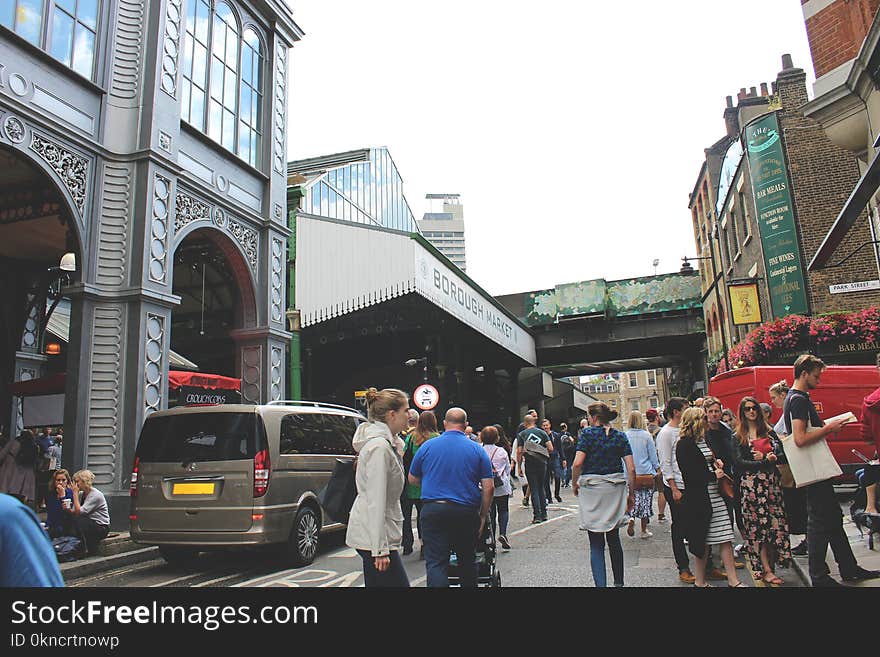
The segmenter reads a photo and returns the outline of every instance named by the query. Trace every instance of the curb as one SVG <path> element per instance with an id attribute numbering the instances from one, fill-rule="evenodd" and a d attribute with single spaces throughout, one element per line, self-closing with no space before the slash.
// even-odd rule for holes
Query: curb
<path id="1" fill-rule="evenodd" d="M 62 575 L 65 581 L 82 578 L 98 573 L 105 572 L 117 568 L 141 562 L 161 558 L 157 546 L 150 546 L 143 548 L 124 552 L 114 555 L 89 557 L 75 561 L 59 564 Z"/>
<path id="2" fill-rule="evenodd" d="M 796 573 L 806 589 L 812 587 L 807 568 L 808 562 L 805 557 L 792 556 L 791 565 L 792 569 Z"/>

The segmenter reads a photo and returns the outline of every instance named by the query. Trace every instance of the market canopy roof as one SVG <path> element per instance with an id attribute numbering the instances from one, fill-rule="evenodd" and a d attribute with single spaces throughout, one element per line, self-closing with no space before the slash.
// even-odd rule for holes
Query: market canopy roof
<path id="1" fill-rule="evenodd" d="M 296 304 L 300 312 L 302 326 L 306 327 L 411 293 L 418 294 L 457 319 L 531 365 L 536 363 L 535 342 L 528 329 L 511 313 L 428 243 L 421 235 L 361 224 L 347 223 L 299 213 L 296 226 Z"/>
<path id="2" fill-rule="evenodd" d="M 50 316 L 46 328 L 47 331 L 66 343 L 69 343 L 70 325 L 71 320 L 70 313 L 70 306 L 66 303 L 60 303 L 55 309 Z M 199 368 L 197 364 L 169 349 L 169 363 L 171 368 L 190 370 L 198 370 Z"/>

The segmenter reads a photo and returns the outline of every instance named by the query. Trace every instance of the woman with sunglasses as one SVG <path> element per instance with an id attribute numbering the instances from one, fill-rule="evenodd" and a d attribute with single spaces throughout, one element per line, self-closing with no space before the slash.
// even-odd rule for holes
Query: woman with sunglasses
<path id="1" fill-rule="evenodd" d="M 741 400 L 738 411 L 739 422 L 736 434 L 738 447 L 735 451 L 735 471 L 740 478 L 742 513 L 746 531 L 744 536 L 746 550 L 752 571 L 767 584 L 777 586 L 784 582 L 774 572 L 775 566 L 785 566 L 791 559 L 788 522 L 783 503 L 781 479 L 777 465 L 780 455 L 784 456 L 782 445 L 777 435 L 767 424 L 760 403 L 753 397 L 748 396 Z"/>

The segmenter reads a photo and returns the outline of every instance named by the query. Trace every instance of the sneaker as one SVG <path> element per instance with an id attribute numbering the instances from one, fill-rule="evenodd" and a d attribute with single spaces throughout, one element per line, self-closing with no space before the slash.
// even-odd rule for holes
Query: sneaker
<path id="1" fill-rule="evenodd" d="M 806 540 L 802 540 L 797 546 L 791 549 L 791 553 L 796 556 L 808 556 L 808 548 Z"/>
<path id="2" fill-rule="evenodd" d="M 695 577 L 690 570 L 683 570 L 685 571 L 680 571 L 679 575 L 679 579 L 683 582 L 691 584 L 695 582 Z"/>
<path id="3" fill-rule="evenodd" d="M 539 524 L 542 522 L 544 522 L 539 518 L 534 518 L 531 522 L 531 524 Z"/>
<path id="4" fill-rule="evenodd" d="M 873 579 L 880 578 L 880 571 L 873 571 L 857 566 L 855 570 L 846 574 L 840 574 L 844 582 L 855 582 Z"/>
<path id="5" fill-rule="evenodd" d="M 713 567 L 711 571 L 707 573 L 707 579 L 712 580 L 720 581 L 721 580 L 727 580 L 727 575 L 725 571 L 717 567 Z"/>
<path id="6" fill-rule="evenodd" d="M 557 503 L 561 503 L 563 502 L 562 498 L 557 496 L 556 499 Z"/>
<path id="7" fill-rule="evenodd" d="M 524 498 L 522 502 L 522 506 L 524 507 L 528 507 L 529 506 L 529 502 L 528 498 Z"/>
<path id="8" fill-rule="evenodd" d="M 666 519 L 665 514 L 658 514 L 657 518 L 659 523 L 665 523 L 666 521 Z"/>
<path id="9" fill-rule="evenodd" d="M 628 522 L 627 529 L 627 534 L 629 537 L 633 537 L 634 535 L 635 518 L 630 518 Z"/>
<path id="10" fill-rule="evenodd" d="M 505 535 L 500 535 L 499 538 L 499 542 L 504 550 L 510 550 L 510 545 Z"/>
<path id="11" fill-rule="evenodd" d="M 653 533 L 649 530 L 646 530 L 641 533 L 641 538 L 643 539 L 647 539 L 653 537 Z"/>

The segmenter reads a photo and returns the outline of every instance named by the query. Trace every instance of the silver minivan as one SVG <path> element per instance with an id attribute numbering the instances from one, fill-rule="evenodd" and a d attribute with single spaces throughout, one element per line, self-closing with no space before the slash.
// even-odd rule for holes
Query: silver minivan
<path id="1" fill-rule="evenodd" d="M 325 515 L 318 497 L 330 478 L 337 459 L 354 459 L 352 439 L 358 425 L 366 419 L 352 408 L 318 403 L 283 401 L 260 405 L 224 405 L 176 408 L 152 413 L 145 421 L 137 446 L 131 481 L 131 538 L 140 544 L 157 545 L 167 562 L 182 562 L 209 548 L 278 544 L 294 565 L 309 565 L 317 554 L 321 533 L 345 528 Z"/>

